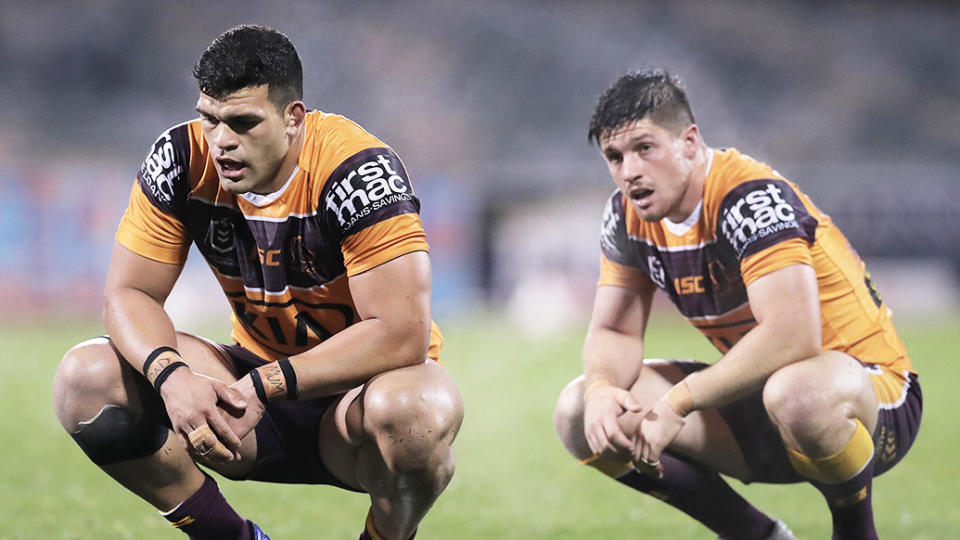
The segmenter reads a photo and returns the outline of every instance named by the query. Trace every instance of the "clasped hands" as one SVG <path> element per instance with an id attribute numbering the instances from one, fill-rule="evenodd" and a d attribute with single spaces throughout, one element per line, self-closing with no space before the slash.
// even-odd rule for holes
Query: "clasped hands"
<path id="1" fill-rule="evenodd" d="M 584 394 L 584 419 L 585 435 L 590 448 L 596 455 L 631 461 L 639 471 L 659 478 L 662 474 L 660 456 L 665 448 L 674 440 L 687 421 L 671 404 L 665 395 L 644 409 L 627 390 L 610 385 L 605 385 Z"/>
<path id="2" fill-rule="evenodd" d="M 214 462 L 226 462 L 240 459 L 241 440 L 257 425 L 266 407 L 257 397 L 249 376 L 243 377 L 229 386 L 219 379 L 181 368 L 172 373 L 161 392 L 173 430 L 180 439 L 184 447 L 196 460 Z"/>

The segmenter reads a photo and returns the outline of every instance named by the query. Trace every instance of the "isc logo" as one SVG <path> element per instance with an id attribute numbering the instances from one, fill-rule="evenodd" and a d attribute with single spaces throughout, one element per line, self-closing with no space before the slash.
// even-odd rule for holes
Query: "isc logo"
<path id="1" fill-rule="evenodd" d="M 402 200 L 410 200 L 409 187 L 405 180 L 394 167 L 387 155 L 380 154 L 352 168 L 348 174 L 330 186 L 325 202 L 327 209 L 335 213 L 341 225 L 346 228 L 352 225 L 356 220 L 385 205 Z"/>
<path id="2" fill-rule="evenodd" d="M 680 278 L 679 277 L 674 279 L 674 287 L 678 294 L 683 295 L 706 292 L 703 283 L 703 276 L 696 275 L 698 276 L 687 276 Z"/>
<path id="3" fill-rule="evenodd" d="M 742 253 L 746 246 L 758 238 L 785 229 L 797 227 L 795 210 L 781 195 L 784 191 L 779 187 L 771 183 L 763 187 L 754 189 L 737 199 L 723 210 L 720 222 L 722 232 L 737 251 Z"/>
<path id="4" fill-rule="evenodd" d="M 183 170 L 179 163 L 175 163 L 175 151 L 170 132 L 168 131 L 154 143 L 153 150 L 141 167 L 141 175 L 148 185 L 154 198 L 162 202 L 169 203 L 173 197 L 173 181 Z"/>

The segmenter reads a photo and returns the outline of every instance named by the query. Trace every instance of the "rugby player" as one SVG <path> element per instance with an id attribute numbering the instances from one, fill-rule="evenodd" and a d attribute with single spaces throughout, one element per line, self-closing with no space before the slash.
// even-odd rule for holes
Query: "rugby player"
<path id="1" fill-rule="evenodd" d="M 864 264 L 835 225 L 793 184 L 769 167 L 733 149 L 713 149 L 704 142 L 681 83 L 662 70 L 626 74 L 601 95 L 590 122 L 588 138 L 598 144 L 617 188 L 605 205 L 601 234 L 601 270 L 583 355 L 584 373 L 563 388 L 555 412 L 555 427 L 565 447 L 577 459 L 628 486 L 670 503 L 724 538 L 794 538 L 788 527 L 743 500 L 717 473 L 748 482 L 810 482 L 824 495 L 831 514 L 833 538 L 877 538 L 871 504 L 872 479 L 900 462 L 914 440 L 920 423 L 922 397 L 916 374 Z M 680 312 L 717 347 L 723 356 L 711 365 L 693 361 L 644 359 L 644 332 L 656 289 L 664 291 Z"/>
<path id="2" fill-rule="evenodd" d="M 133 185 L 129 205 L 120 224 L 105 287 L 104 323 L 109 336 L 81 343 L 65 354 L 54 379 L 57 418 L 89 458 L 126 488 L 158 509 L 169 522 L 194 539 L 267 539 L 258 526 L 237 514 L 199 463 L 229 478 L 304 484 L 326 484 L 369 494 L 371 506 L 360 538 L 409 539 L 455 472 L 452 445 L 464 414 L 459 390 L 439 361 L 442 337 L 431 319 L 430 263 L 417 200 L 402 162 L 391 148 L 345 117 L 307 109 L 302 100 L 302 67 L 297 51 L 285 35 L 262 26 L 239 26 L 220 35 L 204 52 L 193 70 L 200 92 L 196 108 L 201 118 L 171 127 L 154 144 Z M 232 307 L 232 344 L 221 344 L 175 329 L 163 306 L 183 267 L 191 242 L 205 258 Z"/>

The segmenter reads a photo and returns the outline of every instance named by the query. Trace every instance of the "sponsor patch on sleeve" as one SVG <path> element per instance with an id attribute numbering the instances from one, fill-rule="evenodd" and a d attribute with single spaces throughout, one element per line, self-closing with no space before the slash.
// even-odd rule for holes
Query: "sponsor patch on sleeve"
<path id="1" fill-rule="evenodd" d="M 718 236 L 720 240 L 730 245 L 740 259 L 746 256 L 788 239 L 803 238 L 809 243 L 813 243 L 818 222 L 806 209 L 794 190 L 786 181 L 774 179 L 748 181 L 739 185 L 726 195 L 721 205 L 718 220 Z"/>
<path id="2" fill-rule="evenodd" d="M 323 189 L 320 203 L 321 209 L 330 222 L 335 225 L 344 237 L 380 221 L 406 213 L 418 213 L 420 207 L 404 168 L 397 155 L 388 148 L 371 148 L 360 152 L 345 160 L 331 175 Z"/>
<path id="3" fill-rule="evenodd" d="M 177 191 L 185 188 L 184 184 L 188 182 L 189 168 L 189 137 L 187 125 L 183 124 L 165 131 L 152 145 L 148 155 L 142 164 L 137 177 L 138 182 L 143 192 L 153 205 L 166 212 L 172 213 L 177 199 Z"/>
<path id="4" fill-rule="evenodd" d="M 621 264 L 626 264 L 625 257 L 625 251 L 626 235 L 622 196 L 620 191 L 616 190 L 607 201 L 604 208 L 600 233 L 600 242 L 603 255 L 608 259 Z"/>

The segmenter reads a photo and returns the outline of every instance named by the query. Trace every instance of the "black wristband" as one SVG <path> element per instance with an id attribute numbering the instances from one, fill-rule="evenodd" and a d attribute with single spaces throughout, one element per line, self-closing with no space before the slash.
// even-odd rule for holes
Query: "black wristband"
<path id="1" fill-rule="evenodd" d="M 277 361 L 277 362 L 284 376 L 287 387 L 287 400 L 297 400 L 298 387 L 297 386 L 297 378 L 296 373 L 290 362 L 289 358 L 283 358 Z"/>
<path id="2" fill-rule="evenodd" d="M 155 390 L 159 393 L 162 385 L 173 371 L 181 367 L 189 367 L 184 361 L 177 361 L 168 365 L 158 374 L 153 383 Z"/>
<path id="3" fill-rule="evenodd" d="M 259 373 L 258 369 L 254 369 L 250 371 L 251 380 L 256 393 L 258 397 L 264 405 L 268 404 L 264 386 Z"/>
<path id="4" fill-rule="evenodd" d="M 149 367 L 156 358 L 161 354 L 165 352 L 172 352 L 180 356 L 180 354 L 175 348 L 167 346 L 162 346 L 153 350 L 147 357 L 142 368 L 142 372 L 146 378 Z"/>

